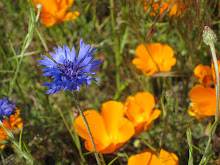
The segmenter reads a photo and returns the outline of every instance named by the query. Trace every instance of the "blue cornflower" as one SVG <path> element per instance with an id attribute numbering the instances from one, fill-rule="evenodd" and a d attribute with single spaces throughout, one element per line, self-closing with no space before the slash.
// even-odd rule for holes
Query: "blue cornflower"
<path id="1" fill-rule="evenodd" d="M 75 53 L 75 49 L 74 45 L 71 51 L 68 46 L 64 45 L 63 49 L 59 46 L 58 45 L 58 49 L 54 48 L 55 52 L 55 54 L 50 52 L 51 57 L 52 55 L 53 61 L 52 59 L 47 57 L 47 56 L 42 55 L 43 60 L 39 60 L 40 66 L 43 66 L 42 71 L 45 72 L 42 76 L 48 76 L 52 78 L 53 82 L 51 83 L 47 82 L 42 86 L 48 86 L 48 90 L 46 94 L 50 94 L 51 95 L 58 92 L 62 89 L 64 91 L 69 89 L 71 92 L 77 89 L 79 93 L 80 87 L 84 84 L 86 84 L 86 86 L 91 84 L 91 80 L 93 80 L 99 85 L 97 81 L 97 78 L 92 77 L 91 75 L 96 75 L 94 71 L 99 70 L 99 65 L 103 63 L 104 62 L 100 60 L 102 59 L 95 60 L 95 59 L 96 58 L 91 55 L 98 49 L 94 48 L 90 49 L 90 45 L 85 45 L 82 39 L 80 41 L 80 50 L 77 59 L 76 51 Z"/>
<path id="2" fill-rule="evenodd" d="M 4 120 L 6 116 L 7 117 L 8 117 L 9 119 L 10 115 L 15 114 L 16 109 L 15 105 L 15 101 L 9 99 L 11 98 L 8 97 L 4 97 L 6 98 L 0 99 L 0 120 Z"/>

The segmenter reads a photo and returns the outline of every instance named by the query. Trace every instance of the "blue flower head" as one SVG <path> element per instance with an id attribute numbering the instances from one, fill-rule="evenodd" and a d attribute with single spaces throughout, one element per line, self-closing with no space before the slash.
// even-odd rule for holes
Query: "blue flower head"
<path id="1" fill-rule="evenodd" d="M 95 59 L 96 58 L 91 55 L 98 49 L 94 48 L 90 48 L 90 45 L 85 45 L 82 39 L 80 41 L 80 50 L 77 58 L 74 45 L 71 51 L 68 46 L 64 45 L 63 49 L 59 46 L 58 45 L 58 49 L 54 48 L 55 52 L 55 54 L 50 52 L 50 56 L 51 55 L 53 59 L 50 58 L 46 56 L 42 55 L 43 60 L 39 60 L 40 66 L 43 66 L 41 71 L 46 72 L 42 75 L 44 76 L 48 76 L 52 78 L 53 82 L 51 83 L 47 82 L 42 86 L 48 86 L 48 90 L 46 94 L 50 94 L 51 95 L 58 92 L 62 89 L 64 91 L 69 89 L 71 92 L 77 89 L 79 93 L 80 87 L 84 84 L 86 84 L 86 86 L 91 84 L 91 80 L 93 80 L 99 85 L 97 81 L 97 78 L 92 77 L 92 75 L 96 75 L 94 71 L 99 70 L 99 65 L 103 63 L 104 62 L 100 60 L 102 59 L 95 60 Z"/>
<path id="2" fill-rule="evenodd" d="M 1 121 L 5 119 L 5 117 L 9 117 L 8 118 L 13 114 L 15 114 L 16 109 L 15 105 L 15 101 L 10 100 L 10 98 L 8 97 L 4 97 L 6 98 L 0 99 L 0 119 Z"/>

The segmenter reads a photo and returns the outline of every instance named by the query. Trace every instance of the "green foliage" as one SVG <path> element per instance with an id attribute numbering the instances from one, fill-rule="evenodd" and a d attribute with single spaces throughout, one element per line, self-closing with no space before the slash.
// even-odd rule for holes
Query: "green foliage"
<path id="1" fill-rule="evenodd" d="M 172 18 L 169 14 L 152 16 L 150 16 L 150 10 L 145 10 L 141 1 L 131 0 L 105 0 L 101 1 L 95 0 L 76 0 L 70 10 L 76 10 L 80 12 L 80 16 L 76 20 L 64 22 L 49 28 L 43 26 L 40 18 L 36 23 L 36 16 L 33 6 L 26 0 L 13 1 L 3 0 L 0 3 L 0 93 L 1 97 L 10 95 L 13 99 L 17 99 L 17 106 L 20 110 L 23 124 L 22 141 L 17 134 L 5 142 L 12 151 L 12 153 L 5 149 L 1 150 L 2 162 L 7 161 L 22 163 L 26 162 L 30 164 L 62 164 L 81 163 L 95 164 L 95 160 L 91 153 L 84 148 L 84 142 L 75 131 L 73 125 L 77 111 L 72 94 L 67 91 L 50 97 L 44 93 L 48 90 L 40 84 L 46 81 L 51 81 L 43 77 L 38 62 L 41 58 L 41 54 L 48 56 L 48 52 L 53 52 L 53 47 L 66 45 L 71 47 L 75 44 L 78 52 L 80 37 L 87 43 L 97 47 L 96 56 L 106 60 L 97 74 L 101 86 L 96 86 L 94 82 L 90 88 L 81 90 L 79 94 L 80 105 L 84 110 L 89 109 L 101 110 L 101 104 L 112 99 L 123 102 L 127 97 L 141 91 L 147 91 L 154 94 L 158 109 L 162 109 L 163 113 L 152 125 L 150 129 L 139 136 L 135 136 L 119 149 L 118 153 L 103 155 L 102 160 L 103 164 L 126 164 L 127 158 L 147 148 L 162 148 L 179 156 L 179 164 L 199 164 L 208 139 L 207 130 L 209 124 L 215 122 L 214 117 L 210 117 L 200 120 L 196 120 L 187 113 L 190 104 L 189 91 L 197 82 L 193 75 L 193 69 L 198 64 L 210 65 L 211 59 L 209 48 L 202 42 L 202 32 L 205 25 L 212 28 L 218 37 L 220 33 L 219 14 L 218 0 L 202 0 L 196 1 L 186 0 L 188 8 L 181 17 Z M 174 50 L 177 63 L 169 74 L 156 74 L 151 77 L 144 76 L 131 62 L 135 56 L 134 51 L 139 44 L 157 42 L 170 45 Z M 219 146 L 220 131 L 218 127 L 213 135 L 211 155 L 206 155 L 210 163 L 215 164 L 220 157 Z M 220 48 L 220 42 L 216 41 L 215 46 L 218 57 Z M 134 145 L 138 140 L 139 145 Z"/>

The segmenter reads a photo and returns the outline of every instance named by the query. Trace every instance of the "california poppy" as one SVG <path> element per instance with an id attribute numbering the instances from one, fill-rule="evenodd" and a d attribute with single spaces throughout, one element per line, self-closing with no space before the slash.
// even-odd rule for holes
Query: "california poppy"
<path id="1" fill-rule="evenodd" d="M 205 66 L 200 64 L 198 65 L 194 68 L 194 74 L 197 79 L 198 77 L 198 79 L 200 83 L 201 84 L 205 86 L 210 86 L 213 82 L 212 70 L 210 66 Z"/>
<path id="2" fill-rule="evenodd" d="M 136 67 L 137 68 L 142 70 L 143 74 L 149 76 L 155 73 L 156 72 L 162 71 L 167 72 L 171 70 L 172 66 L 174 66 L 176 63 L 176 58 L 172 57 L 174 56 L 174 52 L 172 48 L 169 45 L 165 44 L 155 43 L 152 43 L 144 45 L 142 44 L 137 47 L 135 51 L 136 58 L 134 58 L 132 62 Z"/>
<path id="3" fill-rule="evenodd" d="M 101 110 L 101 114 L 100 114 L 95 110 L 86 110 L 84 113 L 85 116 L 91 131 L 97 151 L 104 154 L 112 153 L 116 151 L 126 142 L 134 135 L 134 128 L 132 124 L 129 120 L 124 117 L 125 109 L 122 103 L 115 101 L 108 101 L 103 104 Z M 79 135 L 80 136 L 86 140 L 85 143 L 85 148 L 90 151 L 93 151 L 93 149 L 91 141 L 85 125 L 83 121 L 81 114 L 80 116 L 76 118 L 74 125 L 75 130 L 76 130 Z"/>
<path id="4" fill-rule="evenodd" d="M 7 119 L 2 120 L 3 125 L 8 129 L 11 131 L 15 131 L 15 134 L 19 132 L 18 129 L 22 128 L 23 126 L 23 124 L 21 118 L 19 117 L 20 113 L 20 112 L 21 111 L 17 110 L 16 109 L 15 114 L 11 114 L 9 118 Z M 8 138 L 8 135 L 2 126 L 0 129 L 0 141 L 5 139 Z"/>
<path id="5" fill-rule="evenodd" d="M 196 117 L 197 119 L 201 119 L 208 116 L 214 116 L 216 112 L 216 95 L 215 88 L 205 87 L 201 85 L 195 85 L 191 90 L 189 95 L 192 102 L 189 111 L 188 111 L 190 115 Z"/>
<path id="6" fill-rule="evenodd" d="M 128 161 L 128 165 L 139 165 L 137 164 L 145 165 L 143 164 L 150 165 L 178 165 L 179 163 L 179 159 L 174 153 L 170 153 L 162 149 L 161 150 L 158 158 L 157 156 L 157 152 L 155 152 L 149 149 L 147 149 L 141 153 L 130 157 Z"/>
<path id="7" fill-rule="evenodd" d="M 159 117 L 161 110 L 157 109 L 153 109 L 155 108 L 155 100 L 152 94 L 151 94 L 147 92 L 140 92 L 133 96 L 128 96 L 128 97 L 125 102 L 126 112 L 126 114 L 128 118 L 132 123 L 134 126 L 135 130 L 135 134 L 138 134 L 149 129 L 152 123 L 152 121 Z"/>
<path id="8" fill-rule="evenodd" d="M 66 11 L 73 5 L 74 1 L 75 0 L 32 0 L 35 6 L 36 7 L 39 3 L 42 5 L 41 14 L 42 22 L 46 27 L 50 27 L 54 25 L 54 24 L 58 24 L 64 21 L 67 21 L 76 19 L 80 14 L 78 11 Z M 37 8 L 36 9 L 37 11 Z"/>

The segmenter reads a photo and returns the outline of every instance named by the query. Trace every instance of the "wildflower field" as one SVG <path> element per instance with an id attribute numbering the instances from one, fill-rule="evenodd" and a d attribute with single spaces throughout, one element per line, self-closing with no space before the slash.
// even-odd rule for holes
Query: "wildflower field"
<path id="1" fill-rule="evenodd" d="M 79 165 L 190 165 L 220 164 L 220 147 L 219 102 L 220 80 L 219 76 L 220 62 L 220 0 L 74 0 L 0 0 L 0 131 L 0 164 L 5 165 L 23 164 L 58 165 L 62 164 Z"/>

